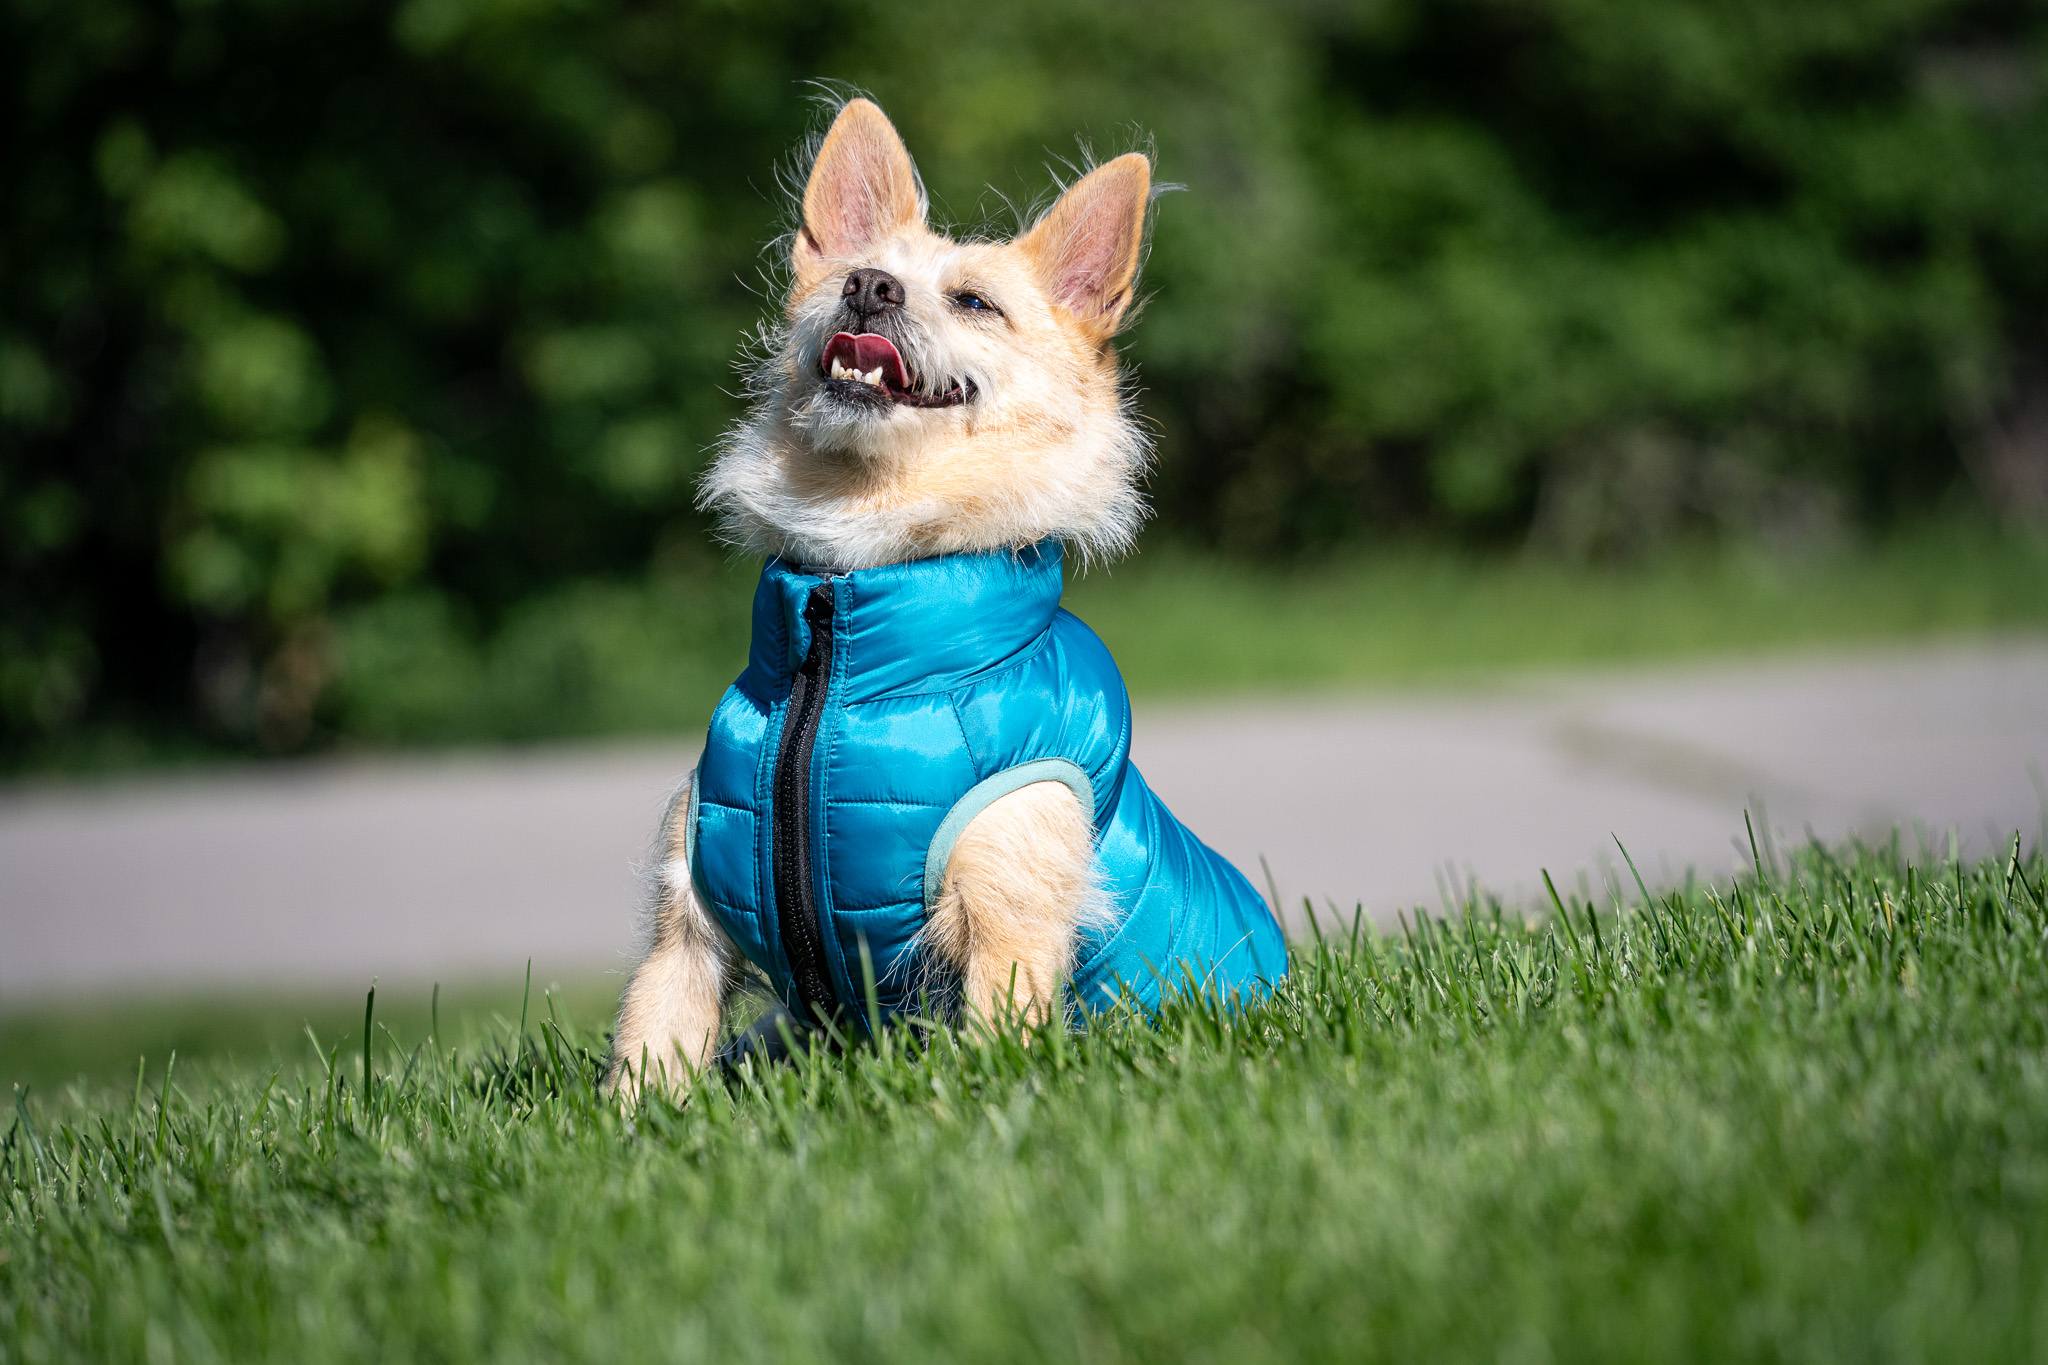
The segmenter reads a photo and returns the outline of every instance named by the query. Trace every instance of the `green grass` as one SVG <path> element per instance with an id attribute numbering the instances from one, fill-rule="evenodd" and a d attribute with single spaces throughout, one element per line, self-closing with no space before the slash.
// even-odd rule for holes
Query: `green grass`
<path id="1" fill-rule="evenodd" d="M 1473 559 L 1427 549 L 1390 550 L 1292 571 L 1247 567 L 1166 547 L 1070 582 L 1066 603 L 1114 649 L 1133 694 L 1142 697 L 1275 689 L 1463 681 L 1510 669 L 1604 664 L 2048 629 L 2048 540 L 2003 535 L 1964 522 L 1929 525 L 1878 543 L 1798 560 L 1739 550 L 1680 550 L 1628 567 L 1575 566 L 1544 558 Z"/>
<path id="2" fill-rule="evenodd" d="M 266 1072 L 152 1075 L 133 1094 L 31 1097 L 0 1144 L 0 1360 L 1330 1360 L 2012 1360 L 2048 1355 L 2048 860 L 2012 858 L 1912 865 L 1899 849 L 1803 854 L 1731 885 L 1569 910 L 1529 926 L 1486 906 L 1385 939 L 1364 931 L 1301 947 L 1294 976 L 1269 1004 L 1235 1015 L 1192 999 L 1033 1045 L 945 1034 L 921 1052 L 900 1031 L 846 1054 L 704 1085 L 683 1108 L 658 1103 L 622 1120 L 592 1090 L 599 1039 L 551 1022 L 462 1043 L 383 1034 L 365 1066 L 360 1026 L 326 1058 Z"/>
<path id="3" fill-rule="evenodd" d="M 364 997 L 322 987 L 311 990 L 64 998 L 54 1001 L 0 1007 L 0 1093 L 17 1084 L 47 1095 L 78 1085 L 87 1093 L 133 1086 L 139 1059 L 146 1055 L 159 1074 L 169 1053 L 177 1053 L 180 1069 L 264 1071 L 307 1055 L 307 1030 L 324 1039 L 360 1036 Z M 459 980 L 443 986 L 414 982 L 379 988 L 377 1012 L 379 1024 L 405 1037 L 425 1037 L 438 1017 L 444 1032 L 456 1037 L 477 1035 L 516 1022 L 526 993 L 521 979 L 497 981 Z M 555 1011 L 588 1028 L 608 1023 L 623 979 L 615 975 L 595 975 L 563 983 L 540 979 L 533 990 L 551 993 Z"/>
<path id="4" fill-rule="evenodd" d="M 1069 576 L 1067 605 L 1105 637 L 1139 698 L 1286 688 L 1383 685 L 1471 678 L 1505 670 L 2048 628 L 2048 540 L 2003 534 L 1972 523 L 1934 523 L 1877 543 L 1797 560 L 1738 550 L 1678 550 L 1630 567 L 1583 567 L 1535 557 L 1475 558 L 1438 547 L 1387 548 L 1292 568 L 1237 562 L 1160 543 L 1113 567 Z M 430 597 L 396 598 L 345 619 L 333 722 L 343 743 L 418 744 L 697 730 L 745 660 L 748 606 L 759 566 L 750 560 L 637 582 L 576 584 L 523 606 L 488 640 L 464 635 L 448 605 Z"/>
<path id="5" fill-rule="evenodd" d="M 1067 605 L 1106 638 L 1137 698 L 1478 681 L 1505 671 L 2048 630 L 2048 539 L 1954 518 L 1931 521 L 1880 540 L 1790 556 L 1737 547 L 1675 547 L 1629 566 L 1582 566 L 1533 555 L 1478 556 L 1427 544 L 1377 546 L 1292 567 L 1234 560 L 1156 539 L 1123 563 L 1068 577 Z M 719 695 L 744 666 L 758 561 L 696 556 L 638 579 L 568 582 L 517 605 L 487 631 L 434 589 L 407 590 L 340 613 L 335 623 L 337 673 L 321 708 L 315 744 L 350 749 L 486 744 L 597 736 L 700 734 Z M 15 755 L 16 770 L 99 771 L 219 760 L 219 744 L 161 718 L 156 729 L 94 726 Z"/>

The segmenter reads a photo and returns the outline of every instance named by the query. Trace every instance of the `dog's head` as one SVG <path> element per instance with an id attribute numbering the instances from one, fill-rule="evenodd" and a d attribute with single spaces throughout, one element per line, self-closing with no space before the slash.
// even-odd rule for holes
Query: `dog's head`
<path id="1" fill-rule="evenodd" d="M 1151 195 L 1151 162 L 1142 154 L 1124 155 L 1085 174 L 1029 229 L 1012 241 L 956 241 L 929 230 L 918 173 L 898 135 L 877 105 L 857 99 L 843 107 L 817 150 L 790 250 L 793 280 L 782 325 L 766 335 L 763 358 L 750 379 L 755 405 L 706 476 L 702 499 L 721 513 L 728 536 L 749 548 L 831 568 L 850 569 L 949 552 L 1017 547 L 1056 536 L 1089 557 L 1127 548 L 1144 511 L 1136 486 L 1149 452 L 1123 389 L 1112 339 L 1130 314 Z"/>

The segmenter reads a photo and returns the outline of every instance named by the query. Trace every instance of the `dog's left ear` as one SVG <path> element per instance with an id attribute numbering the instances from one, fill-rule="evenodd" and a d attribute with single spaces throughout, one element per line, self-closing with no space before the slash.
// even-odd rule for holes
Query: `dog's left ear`
<path id="1" fill-rule="evenodd" d="M 1017 244 L 1031 259 L 1053 300 L 1074 316 L 1095 339 L 1103 342 L 1115 334 L 1130 302 L 1139 264 L 1152 167 L 1144 154 L 1128 153 L 1098 167 L 1069 188 Z"/>

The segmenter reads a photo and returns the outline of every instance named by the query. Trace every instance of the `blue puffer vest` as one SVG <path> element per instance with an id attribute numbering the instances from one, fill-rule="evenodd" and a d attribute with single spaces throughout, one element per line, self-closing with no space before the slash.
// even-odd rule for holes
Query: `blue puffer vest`
<path id="1" fill-rule="evenodd" d="M 968 821 L 997 798 L 1034 781 L 1063 781 L 1093 813 L 1099 869 L 1115 903 L 1114 923 L 1082 934 L 1072 983 L 1079 1004 L 1100 1007 L 1125 992 L 1156 1006 L 1163 981 L 1224 994 L 1262 992 L 1287 971 L 1285 937 L 1247 879 L 1176 820 L 1129 762 L 1130 718 L 1126 689 L 1109 651 L 1081 621 L 1061 608 L 1061 549 L 1048 542 L 1025 551 L 949 556 L 834 575 L 813 574 L 776 559 L 765 566 L 755 595 L 750 663 L 716 708 L 687 811 L 689 863 L 703 903 L 800 1016 L 839 1008 L 857 1022 L 864 1012 L 864 943 L 880 1003 L 889 1012 L 918 1008 L 918 935 L 937 899 L 949 850 Z"/>

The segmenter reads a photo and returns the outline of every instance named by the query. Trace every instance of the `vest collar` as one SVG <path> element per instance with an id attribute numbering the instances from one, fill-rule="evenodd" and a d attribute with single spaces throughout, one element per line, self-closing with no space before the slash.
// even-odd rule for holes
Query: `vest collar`
<path id="1" fill-rule="evenodd" d="M 833 586 L 835 671 L 843 681 L 842 697 L 849 701 L 944 690 L 1000 668 L 1039 645 L 1058 611 L 1063 585 L 1061 545 L 1045 540 L 1023 550 L 950 555 L 835 574 L 810 571 L 776 557 L 765 564 L 754 601 L 749 671 L 760 694 L 771 697 L 786 691 L 811 642 L 804 609 L 815 587 L 828 580 Z"/>

